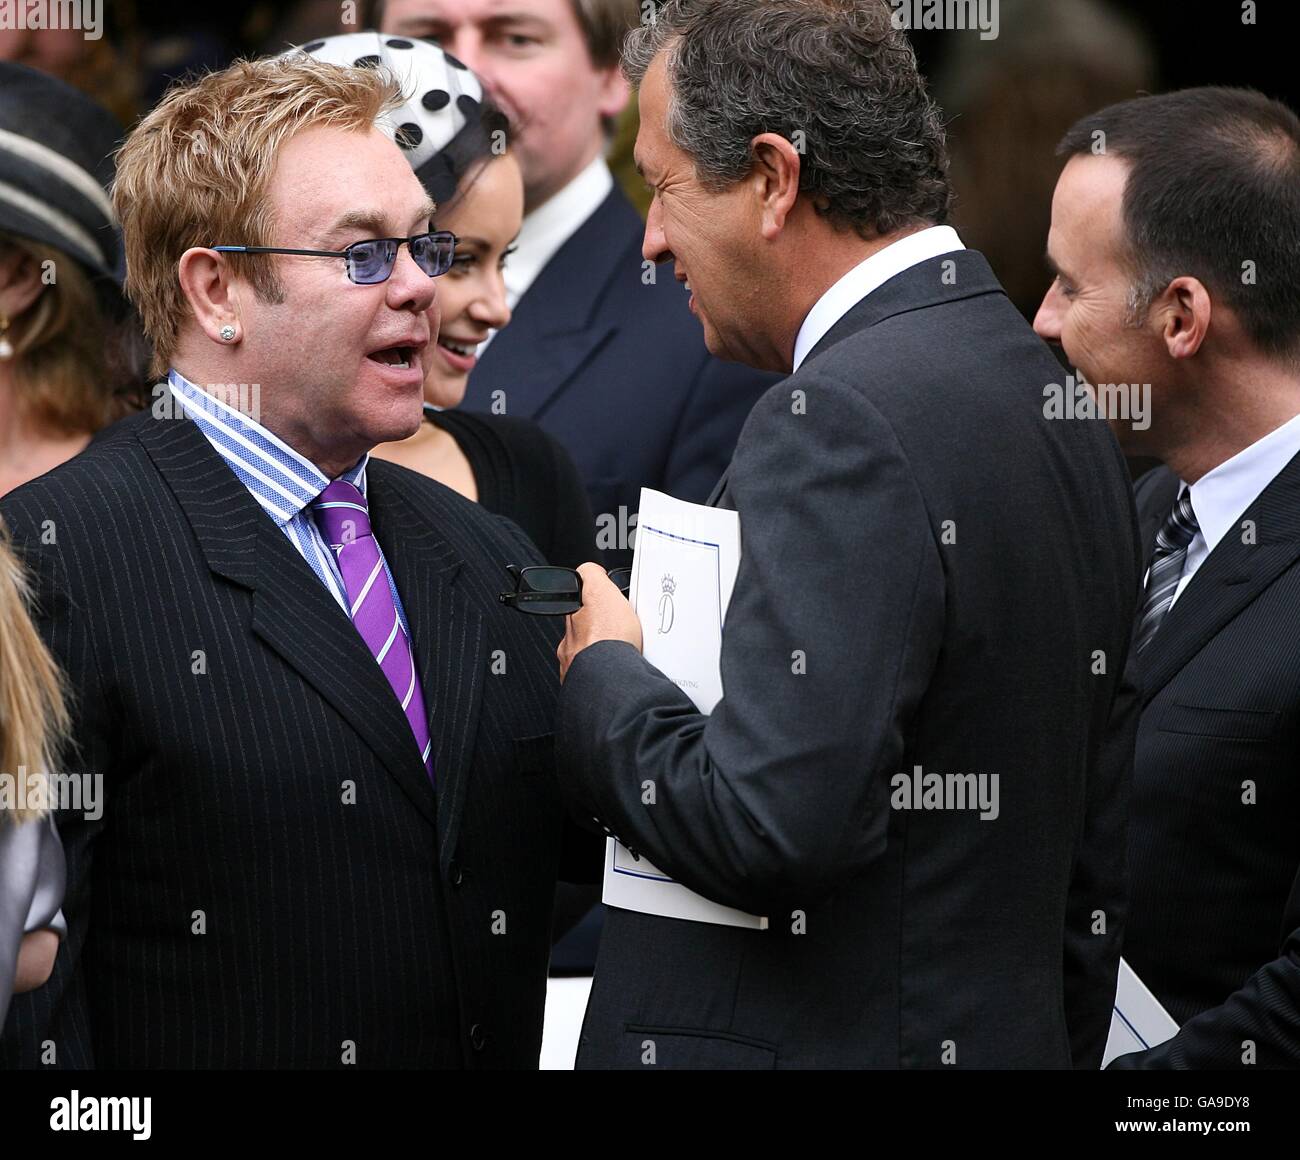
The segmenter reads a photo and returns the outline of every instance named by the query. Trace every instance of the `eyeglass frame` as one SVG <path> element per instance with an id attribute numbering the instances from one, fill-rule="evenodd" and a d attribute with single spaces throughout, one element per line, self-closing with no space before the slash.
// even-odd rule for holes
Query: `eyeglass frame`
<path id="1" fill-rule="evenodd" d="M 512 564 L 505 567 L 515 584 L 515 591 L 499 594 L 499 602 L 522 613 L 541 616 L 567 616 L 576 613 L 582 606 L 582 577 L 578 570 L 561 566 L 539 565 L 522 568 Z M 527 573 L 539 570 L 550 572 L 563 572 L 572 575 L 575 582 L 577 606 L 570 611 L 556 612 L 539 612 L 520 603 L 520 596 L 535 595 L 541 599 L 567 594 L 548 593 L 534 590 L 533 594 L 520 592 Z M 624 596 L 628 596 L 632 572 L 630 568 L 607 569 L 607 574 L 611 580 L 622 572 L 627 574 L 627 586 L 614 582 Z"/>
<path id="2" fill-rule="evenodd" d="M 454 264 L 455 254 L 460 238 L 450 231 L 436 230 L 403 238 L 391 237 L 363 239 L 351 244 L 340 251 L 330 251 L 264 246 L 242 246 L 212 245 L 207 248 L 219 253 L 274 254 L 343 258 L 349 281 L 356 285 L 382 285 L 392 276 L 402 244 L 406 244 L 409 252 L 411 243 L 427 237 L 450 241 L 449 256 L 446 268 L 435 274 L 430 274 L 417 262 L 417 267 L 430 278 L 440 277 L 448 273 Z M 359 282 L 352 276 L 353 258 L 350 252 L 357 246 L 370 245 L 381 242 L 398 243 L 386 276 L 375 282 Z"/>

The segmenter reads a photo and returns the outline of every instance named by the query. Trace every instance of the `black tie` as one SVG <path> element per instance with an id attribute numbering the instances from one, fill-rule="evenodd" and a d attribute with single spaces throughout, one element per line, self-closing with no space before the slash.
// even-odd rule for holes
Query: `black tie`
<path id="1" fill-rule="evenodd" d="M 1136 651 L 1141 652 L 1151 641 L 1173 602 L 1182 574 L 1189 545 L 1198 533 L 1199 527 L 1191 504 L 1190 489 L 1185 489 L 1156 537 L 1156 546 L 1149 570 L 1136 639 Z"/>

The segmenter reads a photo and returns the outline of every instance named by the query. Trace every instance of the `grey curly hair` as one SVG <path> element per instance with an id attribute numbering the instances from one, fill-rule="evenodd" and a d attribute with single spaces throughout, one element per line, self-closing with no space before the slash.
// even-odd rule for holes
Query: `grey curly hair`
<path id="1" fill-rule="evenodd" d="M 697 179 L 711 191 L 729 187 L 751 170 L 751 139 L 767 131 L 789 139 L 802 153 L 801 187 L 824 216 L 866 238 L 887 235 L 905 227 L 946 223 L 951 200 L 944 129 L 939 109 L 929 97 L 906 34 L 893 26 L 888 0 L 667 0 L 655 17 L 630 33 L 624 43 L 623 69 L 630 83 L 639 87 L 655 57 L 664 52 L 670 90 L 667 135 L 693 160 Z"/>

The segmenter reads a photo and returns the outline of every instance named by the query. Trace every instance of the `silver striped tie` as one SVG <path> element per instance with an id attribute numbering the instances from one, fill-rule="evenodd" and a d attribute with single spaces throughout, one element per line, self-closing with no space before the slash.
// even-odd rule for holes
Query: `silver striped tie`
<path id="1" fill-rule="evenodd" d="M 1185 489 L 1156 537 L 1156 545 L 1149 571 L 1135 644 L 1136 650 L 1140 653 L 1154 636 L 1173 602 L 1182 575 L 1188 548 L 1199 529 L 1191 501 L 1190 489 Z"/>

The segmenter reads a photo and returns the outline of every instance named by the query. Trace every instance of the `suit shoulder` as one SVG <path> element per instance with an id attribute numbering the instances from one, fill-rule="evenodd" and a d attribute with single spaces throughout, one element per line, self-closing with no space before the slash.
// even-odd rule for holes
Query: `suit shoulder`
<path id="1" fill-rule="evenodd" d="M 86 517 L 87 527 L 94 527 L 92 513 L 125 508 L 135 503 L 136 493 L 129 485 L 135 479 L 147 480 L 155 470 L 137 434 L 143 425 L 154 420 L 146 411 L 123 419 L 98 433 L 81 453 L 43 475 L 12 491 L 0 501 L 0 508 L 12 527 L 27 521 L 39 522 L 73 506 Z"/>

